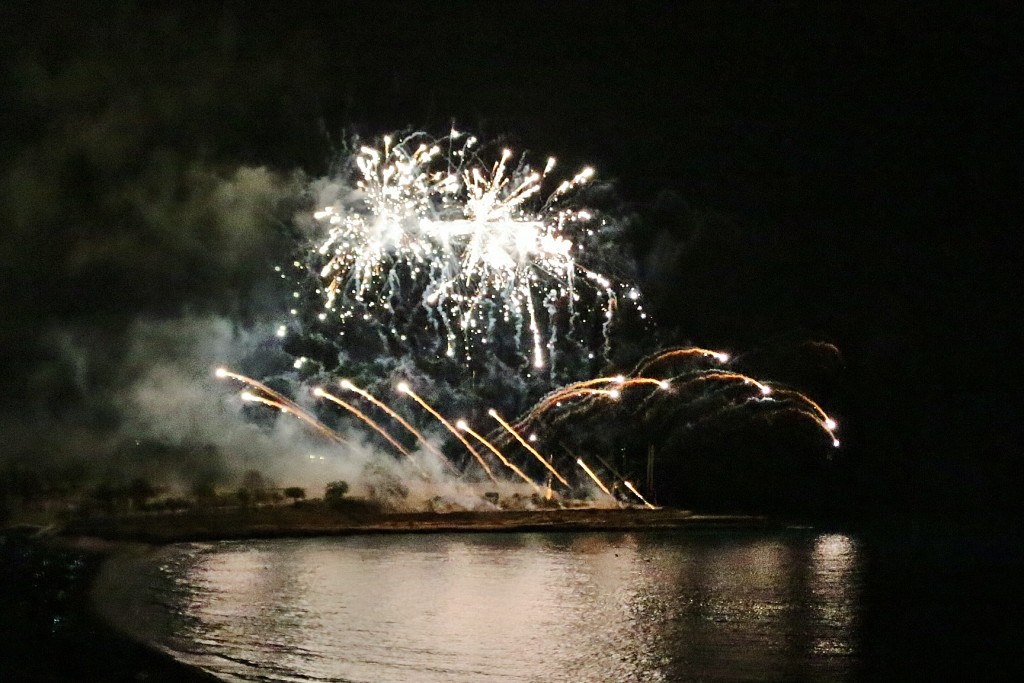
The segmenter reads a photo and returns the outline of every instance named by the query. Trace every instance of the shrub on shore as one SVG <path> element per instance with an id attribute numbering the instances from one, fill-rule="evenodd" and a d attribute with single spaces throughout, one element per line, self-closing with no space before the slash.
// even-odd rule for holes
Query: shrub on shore
<path id="1" fill-rule="evenodd" d="M 341 480 L 328 483 L 325 488 L 324 500 L 330 507 L 338 508 L 343 506 L 344 497 L 349 489 L 348 483 Z"/>

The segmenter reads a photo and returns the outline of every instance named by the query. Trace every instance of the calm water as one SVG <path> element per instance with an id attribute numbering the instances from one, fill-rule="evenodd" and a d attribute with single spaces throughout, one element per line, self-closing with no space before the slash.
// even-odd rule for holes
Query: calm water
<path id="1" fill-rule="evenodd" d="M 846 535 L 794 530 L 774 533 L 694 532 L 372 536 L 176 545 L 111 570 L 104 589 L 108 613 L 139 634 L 230 681 L 504 681 L 851 680 L 857 667 L 863 561 L 858 540 Z"/>

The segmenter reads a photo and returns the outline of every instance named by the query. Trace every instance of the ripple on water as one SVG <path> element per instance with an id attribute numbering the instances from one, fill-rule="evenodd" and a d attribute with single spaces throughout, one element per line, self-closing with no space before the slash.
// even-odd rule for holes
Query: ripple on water
<path id="1" fill-rule="evenodd" d="M 853 679 L 861 563 L 855 538 L 803 530 L 777 533 L 702 533 L 455 534 L 302 539 L 177 545 L 138 569 L 140 578 L 128 590 L 143 593 L 142 609 L 174 616 L 153 619 L 145 636 L 230 680 L 313 681 L 541 681 L 776 680 L 780 678 Z"/>

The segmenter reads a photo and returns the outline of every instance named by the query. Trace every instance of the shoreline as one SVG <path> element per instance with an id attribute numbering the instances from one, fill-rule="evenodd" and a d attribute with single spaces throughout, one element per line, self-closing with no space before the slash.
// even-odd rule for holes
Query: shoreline
<path id="1" fill-rule="evenodd" d="M 688 510 L 660 509 L 576 508 L 517 511 L 385 512 L 348 512 L 307 505 L 157 514 L 142 514 L 82 520 L 69 524 L 61 533 L 66 537 L 86 537 L 121 542 L 138 542 L 157 545 L 180 542 L 374 534 L 441 533 L 514 533 L 547 532 L 697 530 L 733 528 L 765 529 L 780 523 L 761 516 L 696 514 Z"/>

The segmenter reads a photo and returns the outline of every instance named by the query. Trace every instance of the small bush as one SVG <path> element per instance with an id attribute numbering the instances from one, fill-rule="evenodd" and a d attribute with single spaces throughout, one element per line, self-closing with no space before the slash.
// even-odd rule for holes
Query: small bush
<path id="1" fill-rule="evenodd" d="M 340 505 L 349 489 L 347 482 L 338 480 L 327 484 L 325 490 L 324 500 L 334 508 Z"/>
<path id="2" fill-rule="evenodd" d="M 305 488 L 294 486 L 292 487 L 286 487 L 283 491 L 284 496 L 292 499 L 295 504 L 298 504 L 299 500 L 307 498 Z"/>

